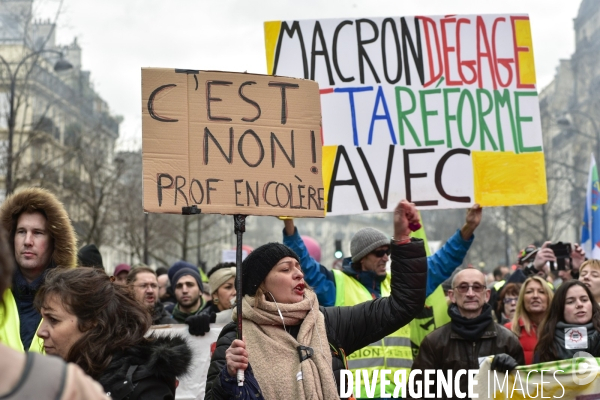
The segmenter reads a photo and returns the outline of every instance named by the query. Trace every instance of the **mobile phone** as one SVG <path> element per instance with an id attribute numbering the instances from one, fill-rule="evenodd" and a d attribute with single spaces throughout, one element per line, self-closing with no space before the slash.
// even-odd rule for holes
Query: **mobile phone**
<path id="1" fill-rule="evenodd" d="M 550 268 L 553 270 L 566 270 L 566 261 L 568 258 L 571 262 L 571 258 L 572 248 L 571 243 L 556 242 L 558 243 L 549 244 L 549 248 L 553 250 L 554 254 L 558 261 L 551 263 Z M 570 261 L 569 264 L 570 267 Z"/>

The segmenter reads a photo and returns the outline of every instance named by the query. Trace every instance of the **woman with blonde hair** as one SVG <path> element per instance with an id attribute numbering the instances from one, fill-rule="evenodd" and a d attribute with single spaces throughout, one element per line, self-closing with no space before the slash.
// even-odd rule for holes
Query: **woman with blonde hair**
<path id="1" fill-rule="evenodd" d="M 600 303 L 600 260 L 592 259 L 584 262 L 581 266 L 579 270 L 579 281 L 583 282 L 590 290 L 594 296 L 594 300 L 596 303 Z"/>
<path id="2" fill-rule="evenodd" d="M 553 293 L 547 282 L 539 276 L 530 276 L 524 283 L 519 294 L 515 313 L 511 322 L 506 323 L 504 326 L 513 331 L 518 337 L 524 352 L 526 364 L 533 364 L 534 350 L 537 344 L 537 332 L 538 328 L 548 312 L 553 297 Z"/>

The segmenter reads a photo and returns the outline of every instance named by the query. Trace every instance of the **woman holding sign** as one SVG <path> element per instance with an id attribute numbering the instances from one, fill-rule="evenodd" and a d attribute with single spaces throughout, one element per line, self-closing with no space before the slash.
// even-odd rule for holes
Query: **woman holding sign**
<path id="1" fill-rule="evenodd" d="M 253 251 L 243 262 L 242 269 L 243 300 L 241 310 L 243 318 L 244 340 L 236 339 L 236 323 L 230 323 L 221 332 L 208 372 L 205 399 L 282 399 L 303 398 L 326 399 L 339 398 L 340 370 L 345 368 L 345 356 L 390 334 L 409 322 L 422 309 L 425 298 L 427 263 L 423 241 L 409 238 L 409 223 L 418 223 L 418 214 L 413 204 L 403 201 L 396 208 L 394 214 L 394 237 L 390 242 L 392 265 L 391 295 L 351 307 L 320 307 L 315 293 L 306 286 L 297 255 L 286 246 L 276 243 L 266 244 Z M 244 387 L 237 387 L 236 370 L 245 370 Z"/>
<path id="2" fill-rule="evenodd" d="M 600 356 L 600 306 L 595 302 L 589 288 L 581 282 L 574 280 L 570 280 L 562 284 L 557 290 L 551 303 L 549 313 L 542 323 L 538 333 L 538 341 L 535 351 L 534 362 L 545 362 L 572 358 L 576 353 L 581 351 L 586 352 L 595 357 Z"/>

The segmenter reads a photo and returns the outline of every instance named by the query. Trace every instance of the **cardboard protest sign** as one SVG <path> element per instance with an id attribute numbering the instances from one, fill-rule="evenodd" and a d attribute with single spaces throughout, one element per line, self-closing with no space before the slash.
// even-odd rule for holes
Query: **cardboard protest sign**
<path id="1" fill-rule="evenodd" d="M 483 362 L 478 374 L 474 379 L 474 391 L 478 399 L 502 400 L 515 399 L 538 399 L 547 398 L 585 400 L 600 400 L 600 377 L 600 359 L 589 357 L 584 357 L 530 365 L 518 367 L 508 374 L 490 370 L 491 360 L 494 359 L 490 357 Z"/>
<path id="2" fill-rule="evenodd" d="M 177 336 L 185 338 L 193 353 L 192 363 L 189 373 L 182 377 L 178 377 L 179 381 L 179 385 L 176 390 L 175 400 L 199 400 L 204 399 L 206 384 L 206 379 L 211 357 L 211 345 L 216 342 L 221 331 L 225 324 L 222 324 L 211 324 L 211 329 L 203 336 L 194 336 L 189 334 L 189 326 L 182 324 L 153 326 L 148 333 L 157 336 Z"/>
<path id="3" fill-rule="evenodd" d="M 320 86 L 323 120 L 323 174 L 328 214 L 350 214 L 391 210 L 404 197 L 424 208 L 465 208 L 476 202 L 484 206 L 539 204 L 547 202 L 545 170 L 541 128 L 529 17 L 525 15 L 452 15 L 448 16 L 276 21 L 264 23 L 268 73 L 316 80 Z"/>
<path id="4" fill-rule="evenodd" d="M 315 82 L 299 79 L 235 73 L 148 68 L 142 70 L 143 184 L 145 211 L 181 214 L 184 207 L 196 206 L 203 213 L 262 215 L 305 217 L 323 217 L 325 205 L 321 166 L 321 116 L 318 86 Z"/>

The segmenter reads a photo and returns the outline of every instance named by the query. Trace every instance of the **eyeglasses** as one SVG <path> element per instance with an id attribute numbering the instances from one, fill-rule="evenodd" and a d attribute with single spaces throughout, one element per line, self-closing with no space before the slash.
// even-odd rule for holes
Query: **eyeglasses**
<path id="1" fill-rule="evenodd" d="M 153 283 L 150 283 L 146 284 L 140 284 L 134 285 L 134 287 L 142 289 L 146 289 L 149 287 L 153 289 L 154 290 L 158 288 L 158 285 Z"/>
<path id="2" fill-rule="evenodd" d="M 384 255 L 388 255 L 388 257 L 391 253 L 391 249 L 389 248 L 385 249 L 383 249 L 375 250 L 371 252 L 372 254 L 379 258 L 383 257 Z"/>
<path id="3" fill-rule="evenodd" d="M 465 283 L 458 286 L 453 289 L 459 290 L 457 291 L 463 294 L 468 292 L 470 288 L 476 293 L 482 293 L 486 286 L 476 283 L 472 285 L 469 285 Z"/>
<path id="4" fill-rule="evenodd" d="M 505 297 L 503 300 L 503 301 L 505 304 L 512 303 L 517 303 L 518 299 L 518 298 Z"/>

